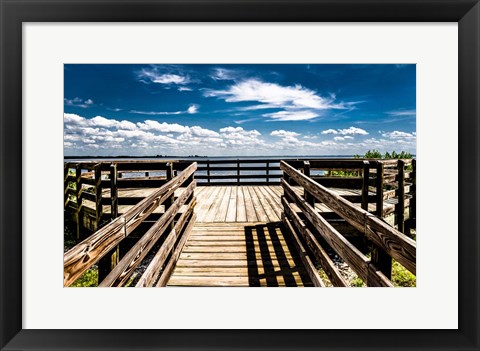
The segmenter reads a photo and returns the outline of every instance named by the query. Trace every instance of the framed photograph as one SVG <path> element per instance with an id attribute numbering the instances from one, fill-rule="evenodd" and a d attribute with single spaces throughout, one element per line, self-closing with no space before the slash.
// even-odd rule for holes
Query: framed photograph
<path id="1" fill-rule="evenodd" d="M 479 349 L 478 233 L 479 163 L 480 6 L 477 1 L 391 1 L 235 2 L 171 1 L 19 2 L 2 0 L 0 209 L 1 240 L 0 349 L 244 349 L 371 348 L 394 349 Z M 311 289 L 261 288 L 315 286 Z"/>

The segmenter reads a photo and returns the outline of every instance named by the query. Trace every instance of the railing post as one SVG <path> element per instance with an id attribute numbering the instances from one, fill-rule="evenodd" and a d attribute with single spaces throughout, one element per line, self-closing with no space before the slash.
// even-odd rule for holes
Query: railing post
<path id="1" fill-rule="evenodd" d="M 119 245 L 115 247 L 103 257 L 99 260 L 98 265 L 98 283 L 100 283 L 112 270 L 118 263 L 120 258 Z M 118 217 L 118 201 L 117 172 L 117 164 L 114 163 L 110 165 L 110 178 L 111 188 L 110 186 L 111 194 L 111 221 Z"/>
<path id="2" fill-rule="evenodd" d="M 76 188 L 75 189 L 75 195 L 76 199 L 77 207 L 75 215 L 76 223 L 76 233 L 77 239 L 80 239 L 81 235 L 81 229 L 82 225 L 81 220 L 82 220 L 81 216 L 82 206 L 82 194 L 81 189 L 82 191 L 81 176 L 81 168 L 79 164 L 77 164 L 75 170 L 76 168 L 75 184 Z"/>
<path id="3" fill-rule="evenodd" d="M 368 207 L 369 187 L 369 178 L 370 166 L 369 161 L 363 161 L 363 172 L 362 193 L 362 203 L 361 208 L 367 211 L 368 211 Z"/>
<path id="4" fill-rule="evenodd" d="M 384 250 L 379 247 L 375 245 L 374 244 L 371 254 L 371 261 L 376 267 L 379 270 L 389 279 L 391 279 L 392 263 L 392 258 Z M 367 284 L 368 286 L 368 281 Z"/>
<path id="5" fill-rule="evenodd" d="M 96 205 L 95 210 L 96 218 L 95 227 L 95 231 L 98 230 L 100 225 L 103 213 L 102 198 L 102 191 L 101 168 L 101 163 L 97 163 L 94 168 L 95 191 L 95 195 Z"/>
<path id="6" fill-rule="evenodd" d="M 269 183 L 269 164 L 271 163 L 267 162 L 266 163 L 266 182 L 268 186 Z"/>
<path id="7" fill-rule="evenodd" d="M 304 187 L 304 197 L 307 203 L 311 205 L 314 209 L 315 207 L 315 199 Z M 310 177 L 311 175 L 310 162 L 308 161 L 304 161 L 303 164 L 303 172 L 305 176 Z"/>
<path id="8" fill-rule="evenodd" d="M 391 277 L 392 263 L 392 259 L 384 250 L 377 246 L 373 244 L 371 255 L 371 261 L 389 280 Z M 376 194 L 377 198 L 376 205 L 376 213 L 378 217 L 383 218 L 383 197 L 384 175 L 384 165 L 381 161 L 377 161 L 377 165 L 376 170 L 377 174 L 376 183 Z"/>
<path id="9" fill-rule="evenodd" d="M 68 192 L 68 188 L 69 183 L 68 180 L 68 176 L 69 170 L 68 163 L 64 163 L 64 209 L 66 209 L 66 205 L 67 207 L 69 197 Z"/>
<path id="10" fill-rule="evenodd" d="M 210 161 L 211 160 L 207 159 L 207 182 L 209 185 L 211 181 L 210 176 L 211 176 L 210 169 Z"/>
<path id="11" fill-rule="evenodd" d="M 149 172 L 147 172 L 149 171 L 145 172 L 145 177 L 149 177 Z"/>
<path id="12" fill-rule="evenodd" d="M 383 218 L 383 196 L 384 174 L 384 166 L 382 162 L 381 161 L 377 161 L 377 165 L 376 170 L 377 174 L 376 179 L 376 213 L 378 217 Z"/>
<path id="13" fill-rule="evenodd" d="M 416 175 L 416 159 L 412 159 L 412 167 L 411 178 L 412 182 L 410 192 L 411 193 L 410 206 L 409 219 L 410 223 L 414 223 L 415 224 L 408 227 L 412 228 L 416 228 Z"/>
<path id="14" fill-rule="evenodd" d="M 117 164 L 111 164 L 110 168 L 110 172 L 111 194 L 111 218 L 112 220 L 118 217 L 118 197 L 117 176 Z"/>
<path id="15" fill-rule="evenodd" d="M 240 183 L 240 161 L 241 160 L 237 159 L 237 185 L 241 184 Z"/>
<path id="16" fill-rule="evenodd" d="M 166 164 L 167 169 L 166 170 L 166 182 L 170 181 L 174 177 L 173 164 L 174 163 L 170 162 Z M 165 200 L 164 204 L 165 212 L 169 209 L 168 208 L 172 206 L 174 202 L 174 192 L 170 197 Z M 174 220 L 173 220 L 171 224 L 169 226 L 170 230 L 173 230 L 175 225 Z"/>
<path id="17" fill-rule="evenodd" d="M 397 216 L 398 230 L 405 234 L 404 222 L 405 200 L 405 160 L 399 160 L 397 165 L 398 169 L 398 201 Z"/>

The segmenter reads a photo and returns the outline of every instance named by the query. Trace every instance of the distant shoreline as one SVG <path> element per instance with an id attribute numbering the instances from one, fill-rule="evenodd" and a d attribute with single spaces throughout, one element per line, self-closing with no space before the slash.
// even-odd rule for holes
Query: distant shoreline
<path id="1" fill-rule="evenodd" d="M 291 155 L 259 156 L 208 156 L 192 155 L 188 156 L 168 155 L 134 156 L 128 156 L 124 155 L 114 156 L 93 156 L 90 155 L 86 156 L 64 156 L 64 159 L 68 160 L 69 159 L 156 159 L 154 158 L 162 159 L 166 158 L 173 159 L 203 158 L 224 158 L 228 159 L 233 158 L 298 158 L 353 158 L 353 155 Z"/>

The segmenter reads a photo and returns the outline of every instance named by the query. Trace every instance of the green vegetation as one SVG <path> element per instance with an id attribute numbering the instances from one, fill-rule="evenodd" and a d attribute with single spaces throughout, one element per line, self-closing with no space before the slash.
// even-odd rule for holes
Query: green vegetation
<path id="1" fill-rule="evenodd" d="M 94 287 L 98 286 L 98 269 L 95 267 L 91 267 L 93 268 L 89 269 L 82 274 L 77 280 L 70 285 L 72 287 Z"/>
<path id="2" fill-rule="evenodd" d="M 399 153 L 395 152 L 397 151 L 392 151 L 392 153 L 386 152 L 382 155 L 378 150 L 372 149 L 374 150 L 369 150 L 362 156 L 357 154 L 352 157 L 356 158 L 377 159 L 412 159 L 413 155 L 412 154 L 408 152 L 402 151 Z"/>
<path id="3" fill-rule="evenodd" d="M 416 285 L 416 276 L 414 275 L 392 258 L 392 279 L 391 279 L 393 283 L 396 287 L 415 287 Z"/>

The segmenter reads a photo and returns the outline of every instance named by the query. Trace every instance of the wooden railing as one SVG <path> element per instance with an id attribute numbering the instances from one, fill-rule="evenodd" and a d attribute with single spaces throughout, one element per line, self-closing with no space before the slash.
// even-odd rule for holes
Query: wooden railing
<path id="1" fill-rule="evenodd" d="M 346 287 L 346 283 L 326 251 L 328 247 L 336 252 L 368 286 L 392 286 L 391 278 L 392 257 L 411 272 L 416 275 L 416 242 L 384 222 L 373 214 L 359 207 L 295 168 L 283 160 L 280 165 L 285 177 L 282 181 L 284 193 L 282 200 L 284 211 L 282 219 L 293 235 L 299 245 L 305 244 L 311 254 L 312 258 L 307 254 L 303 258 L 306 265 L 315 260 L 320 263 L 333 285 Z M 370 259 L 334 228 L 315 208 L 316 201 L 322 203 L 352 226 L 372 244 L 371 257 Z M 365 171 L 365 179 L 361 188 L 367 188 L 369 171 Z M 294 186 L 302 188 L 303 197 L 298 194 Z M 312 281 L 319 278 L 311 274 Z M 357 163 L 351 165 L 357 167 Z"/>
<path id="2" fill-rule="evenodd" d="M 394 218 L 389 218 L 389 223 L 399 229 L 402 233 L 409 234 L 411 229 L 416 227 L 416 202 L 415 183 L 416 159 L 397 160 L 359 159 L 318 159 L 316 160 L 284 160 L 290 165 L 323 186 L 340 190 L 340 196 L 353 203 L 361 203 L 361 207 L 365 210 L 376 213 L 378 217 L 383 218 L 394 214 Z M 290 182 L 290 176 L 284 174 L 285 181 Z"/>
<path id="3" fill-rule="evenodd" d="M 199 166 L 196 176 L 199 185 L 212 185 L 216 186 L 225 185 L 280 185 L 281 174 L 279 165 L 280 159 L 255 159 L 217 160 L 207 159 L 197 161 Z"/>
<path id="4" fill-rule="evenodd" d="M 143 200 L 145 196 L 121 196 L 119 190 L 129 188 L 158 188 L 170 180 L 180 171 L 191 165 L 191 162 L 165 161 L 145 161 L 113 161 L 91 162 L 68 162 L 64 164 L 64 208 L 67 216 L 76 226 L 75 230 L 77 239 L 84 238 L 87 232 L 90 233 L 100 228 L 102 224 L 118 217 L 119 205 L 134 205 Z"/>
<path id="5" fill-rule="evenodd" d="M 69 286 L 85 272 L 90 267 L 105 258 L 111 263 L 110 270 L 101 277 L 99 268 L 99 286 L 122 286 L 126 284 L 134 271 L 157 242 L 161 244 L 136 286 L 165 285 L 173 269 L 190 230 L 195 220 L 195 215 L 193 211 L 196 201 L 194 195 L 196 183 L 193 176 L 198 164 L 192 163 L 175 177 L 169 180 L 153 193 L 97 231 L 64 254 L 64 286 Z M 119 259 L 118 248 L 119 244 L 126 238 L 157 208 L 162 204 L 165 205 L 165 211 L 151 227 L 128 251 L 123 257 Z M 184 188 L 180 195 L 175 199 L 175 191 L 181 187 Z M 187 207 L 181 214 L 180 209 Z M 113 251 L 115 259 L 111 258 Z"/>

